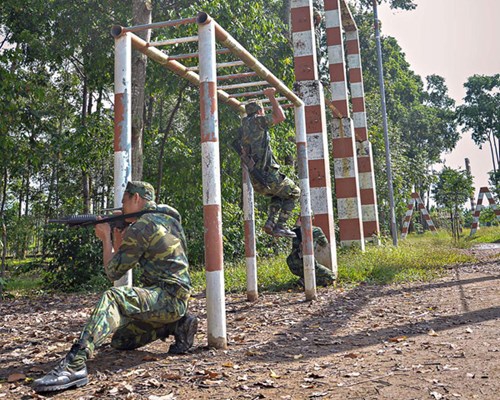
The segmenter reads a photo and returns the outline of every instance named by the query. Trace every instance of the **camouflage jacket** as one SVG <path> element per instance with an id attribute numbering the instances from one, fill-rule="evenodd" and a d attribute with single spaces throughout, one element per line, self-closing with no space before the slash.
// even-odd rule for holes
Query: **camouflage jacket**
<path id="1" fill-rule="evenodd" d="M 313 247 L 316 248 L 316 246 L 324 247 L 328 245 L 328 240 L 325 235 L 321 228 L 313 226 Z M 292 240 L 292 252 L 298 252 L 299 256 L 302 257 L 302 253 L 301 244 L 302 244 L 301 229 L 300 227 L 296 227 L 292 230 L 298 235 Z"/>
<path id="2" fill-rule="evenodd" d="M 248 156 L 252 158 L 255 163 L 255 168 L 262 172 L 267 172 L 270 168 L 279 169 L 279 165 L 276 161 L 271 149 L 268 129 L 274 125 L 272 115 L 263 116 L 254 114 L 250 116 L 243 118 L 242 121 L 241 143 L 243 151 L 245 151 Z"/>
<path id="3" fill-rule="evenodd" d="M 191 282 L 188 270 L 187 245 L 183 229 L 181 225 L 178 212 L 170 207 L 169 214 L 155 213 L 144 214 L 140 217 L 126 229 L 123 239 L 122 244 L 106 268 L 106 273 L 111 280 L 117 280 L 129 269 L 137 267 L 142 268 L 141 282 L 146 286 L 162 286 L 175 295 L 178 290 L 190 292 L 191 288 Z M 144 209 L 160 208 L 154 202 L 150 202 Z"/>

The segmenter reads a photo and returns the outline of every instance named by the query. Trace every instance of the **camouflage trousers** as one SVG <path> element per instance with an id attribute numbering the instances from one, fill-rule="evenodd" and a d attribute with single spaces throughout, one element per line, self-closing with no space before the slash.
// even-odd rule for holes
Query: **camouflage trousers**
<path id="1" fill-rule="evenodd" d="M 271 169 L 266 176 L 267 187 L 260 182 L 251 175 L 252 185 L 255 191 L 262 195 L 271 197 L 271 201 L 269 206 L 268 217 L 272 222 L 276 222 L 276 217 L 279 213 L 277 224 L 283 226 L 290 217 L 295 205 L 295 201 L 300 197 L 300 188 L 289 178 L 277 170 Z"/>
<path id="2" fill-rule="evenodd" d="M 333 284 L 335 280 L 335 275 L 331 270 L 324 266 L 320 264 L 315 260 L 315 268 L 316 284 L 319 286 L 325 286 Z M 291 254 L 287 258 L 287 264 L 291 272 L 295 275 L 301 278 L 304 278 L 303 263 L 303 258 L 299 254 L 299 250 L 293 250 Z"/>
<path id="3" fill-rule="evenodd" d="M 111 346 L 117 349 L 126 350 L 134 349 L 143 346 L 160 338 L 172 333 L 177 321 L 186 314 L 188 299 L 174 297 L 159 287 L 142 288 L 132 287 L 114 287 L 105 291 L 83 329 L 80 339 L 86 349 L 87 355 L 92 355 L 94 349 L 102 345 L 106 338 L 112 335 Z M 76 364 L 85 362 L 86 358 L 83 352 L 75 360 Z"/>

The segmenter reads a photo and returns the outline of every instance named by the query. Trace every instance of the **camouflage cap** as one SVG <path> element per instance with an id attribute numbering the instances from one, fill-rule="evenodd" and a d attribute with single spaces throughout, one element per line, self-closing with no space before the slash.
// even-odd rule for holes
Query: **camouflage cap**
<path id="1" fill-rule="evenodd" d="M 140 196 L 142 198 L 149 201 L 154 201 L 155 191 L 152 185 L 146 182 L 140 181 L 129 181 L 126 187 L 125 192 L 132 194 L 138 193 Z"/>
<path id="2" fill-rule="evenodd" d="M 245 105 L 245 109 L 247 114 L 247 116 L 249 116 L 256 113 L 263 108 L 262 102 L 258 100 L 254 100 L 252 101 L 251 101 Z"/>

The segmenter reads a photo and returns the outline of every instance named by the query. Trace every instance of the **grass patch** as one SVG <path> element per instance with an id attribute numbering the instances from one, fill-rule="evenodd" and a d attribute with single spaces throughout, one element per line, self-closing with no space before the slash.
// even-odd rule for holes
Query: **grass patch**
<path id="1" fill-rule="evenodd" d="M 393 247 L 389 237 L 384 244 L 378 247 L 367 245 L 364 254 L 355 249 L 337 249 L 338 267 L 338 284 L 342 286 L 351 286 L 362 282 L 383 284 L 419 281 L 428 281 L 442 275 L 446 267 L 477 261 L 473 255 L 459 250 L 480 243 L 500 242 L 500 227 L 483 227 L 470 239 L 468 230 L 464 230 L 463 234 L 458 242 L 453 242 L 449 233 L 442 231 L 437 233 L 411 234 L 404 240 L 400 240 L 397 248 Z M 284 291 L 295 288 L 298 278 L 290 272 L 286 263 L 286 254 L 281 254 L 275 257 L 258 259 L 258 292 L 271 292 Z M 9 273 L 6 280 L 6 292 L 21 294 L 41 289 L 42 285 L 42 266 L 35 260 L 25 261 L 9 261 Z M 226 263 L 224 267 L 225 281 L 225 289 L 227 293 L 246 293 L 246 271 L 245 260 L 233 263 Z M 206 286 L 205 269 L 191 267 L 191 276 L 195 292 L 202 292 Z M 102 289 L 102 282 L 89 282 L 89 289 L 94 290 Z"/>
<path id="2" fill-rule="evenodd" d="M 500 243 L 500 226 L 493 226 L 491 227 L 480 227 L 472 237 L 469 237 L 470 229 L 464 230 L 464 234 L 466 237 L 466 241 L 473 244 L 480 243 Z"/>
<path id="3" fill-rule="evenodd" d="M 368 245 L 364 254 L 357 250 L 340 249 L 338 255 L 339 273 L 338 284 L 349 284 L 363 282 L 380 283 L 380 284 L 430 280 L 442 274 L 445 267 L 475 261 L 475 257 L 460 252 L 447 233 L 443 232 L 435 234 L 427 232 L 422 235 L 410 235 L 404 240 L 399 240 L 397 249 L 391 245 L 384 245 L 377 247 Z"/>

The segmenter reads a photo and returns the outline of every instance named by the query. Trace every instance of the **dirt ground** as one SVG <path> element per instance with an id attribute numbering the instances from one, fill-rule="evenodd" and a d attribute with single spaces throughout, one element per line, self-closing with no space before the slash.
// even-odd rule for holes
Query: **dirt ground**
<path id="1" fill-rule="evenodd" d="M 214 399 L 499 399 L 500 389 L 500 245 L 473 250 L 482 256 L 481 263 L 451 268 L 444 277 L 432 282 L 385 286 L 361 285 L 349 290 L 338 288 L 320 288 L 315 302 L 305 302 L 301 291 L 262 294 L 256 303 L 248 303 L 244 295 L 228 295 L 226 299 L 228 346 L 227 351 L 206 348 L 206 325 L 205 300 L 201 295 L 193 300 L 191 309 L 200 316 L 200 329 L 192 354 L 171 357 L 167 352 L 170 341 L 159 341 L 137 351 L 118 352 L 106 344 L 88 364 L 91 383 L 81 388 L 46 396 L 55 399 L 146 399 L 155 400 Z M 32 391 L 30 383 L 48 370 L 66 353 L 96 301 L 98 296 L 59 295 L 8 300 L 0 302 L 0 399 L 22 399 L 43 398 Z"/>

